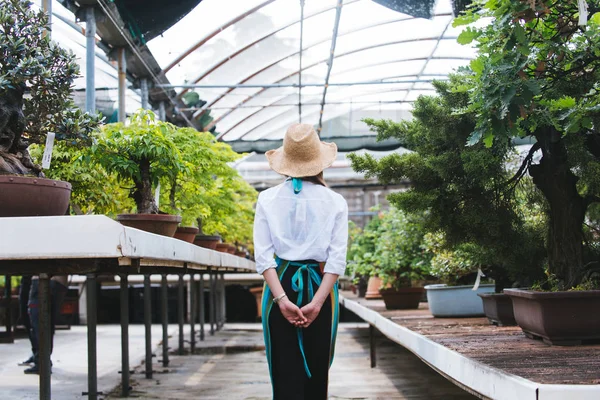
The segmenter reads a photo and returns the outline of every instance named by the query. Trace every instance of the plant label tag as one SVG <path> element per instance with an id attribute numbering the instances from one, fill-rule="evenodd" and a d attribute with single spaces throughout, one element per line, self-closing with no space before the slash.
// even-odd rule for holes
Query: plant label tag
<path id="1" fill-rule="evenodd" d="M 155 201 L 158 208 L 160 205 L 160 182 L 159 182 L 155 190 Z"/>
<path id="2" fill-rule="evenodd" d="M 476 281 L 473 288 L 471 289 L 474 291 L 478 290 L 481 280 L 482 277 L 485 277 L 485 275 L 482 271 L 481 268 L 478 268 Z"/>
<path id="3" fill-rule="evenodd" d="M 47 135 L 46 144 L 45 143 L 45 148 L 42 159 L 42 168 L 45 169 L 49 169 L 50 167 L 52 156 L 53 147 L 55 138 L 55 133 L 51 132 L 50 131 Z"/>

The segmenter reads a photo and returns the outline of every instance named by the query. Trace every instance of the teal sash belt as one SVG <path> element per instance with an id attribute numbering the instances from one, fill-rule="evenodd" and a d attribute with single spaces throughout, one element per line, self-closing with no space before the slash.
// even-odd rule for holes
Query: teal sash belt
<path id="1" fill-rule="evenodd" d="M 300 308 L 302 304 L 305 284 L 305 274 L 309 280 L 306 283 L 308 286 L 308 295 L 307 304 L 312 301 L 314 295 L 313 282 L 318 288 L 322 281 L 321 277 L 317 271 L 318 271 L 320 267 L 318 263 L 310 263 L 291 261 L 287 262 L 287 267 L 298 267 L 291 279 L 292 289 L 298 294 L 296 304 Z M 299 347 L 303 360 L 305 371 L 309 379 L 312 376 L 306 359 L 303 341 L 303 331 L 301 327 L 296 328 Z M 276 257 L 276 262 L 279 268 L 284 261 L 278 257 Z"/>

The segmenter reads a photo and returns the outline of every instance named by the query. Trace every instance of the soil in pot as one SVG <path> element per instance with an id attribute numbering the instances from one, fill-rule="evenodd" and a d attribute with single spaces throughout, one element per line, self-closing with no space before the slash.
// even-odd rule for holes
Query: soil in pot
<path id="1" fill-rule="evenodd" d="M 380 292 L 385 303 L 386 309 L 390 310 L 403 309 L 417 309 L 422 296 L 424 292 L 424 287 L 406 287 L 408 288 L 394 289 L 381 289 Z"/>
<path id="2" fill-rule="evenodd" d="M 382 284 L 381 278 L 377 277 L 370 277 L 368 281 L 368 283 L 365 295 L 365 299 L 380 299 L 382 298 L 381 294 L 379 290 Z"/>
<path id="3" fill-rule="evenodd" d="M 198 233 L 199 229 L 195 227 L 178 227 L 175 233 L 174 237 L 189 243 L 193 243 L 197 233 Z"/>
<path id="4" fill-rule="evenodd" d="M 117 221 L 126 226 L 142 230 L 148 232 L 164 236 L 173 237 L 177 229 L 178 224 L 181 222 L 181 216 L 165 214 L 119 214 L 117 217 Z"/>
<path id="5" fill-rule="evenodd" d="M 67 182 L 35 177 L 30 177 L 6 175 L 0 175 L 0 217 L 46 216 L 58 216 L 65 215 L 68 209 L 71 191 L 71 184 Z"/>
<path id="6" fill-rule="evenodd" d="M 513 306 L 511 298 L 507 295 L 503 293 L 478 293 L 478 296 L 482 299 L 485 316 L 486 316 L 491 324 L 499 326 L 514 326 L 516 323 L 513 311 Z"/>
<path id="7" fill-rule="evenodd" d="M 215 250 L 217 245 L 221 239 L 222 238 L 218 235 L 196 235 L 196 236 L 193 243 L 198 246 L 205 248 L 212 249 L 210 250 Z"/>
<path id="8" fill-rule="evenodd" d="M 540 292 L 518 289 L 505 289 L 505 293 L 512 298 L 515 318 L 517 323 L 528 337 L 542 340 L 550 345 L 578 345 L 592 342 L 596 343 L 600 341 L 600 290 L 586 291 L 546 292 Z"/>

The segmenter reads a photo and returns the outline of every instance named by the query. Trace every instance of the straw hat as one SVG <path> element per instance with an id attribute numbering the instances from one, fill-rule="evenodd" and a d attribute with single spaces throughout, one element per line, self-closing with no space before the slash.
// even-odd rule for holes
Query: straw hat
<path id="1" fill-rule="evenodd" d="M 335 143 L 331 143 L 321 142 L 312 125 L 306 124 L 293 124 L 288 129 L 283 140 L 283 146 L 277 149 L 267 151 L 266 156 L 268 160 L 270 168 L 279 174 L 291 177 L 308 177 L 317 175 L 332 164 L 337 155 L 337 147 Z"/>

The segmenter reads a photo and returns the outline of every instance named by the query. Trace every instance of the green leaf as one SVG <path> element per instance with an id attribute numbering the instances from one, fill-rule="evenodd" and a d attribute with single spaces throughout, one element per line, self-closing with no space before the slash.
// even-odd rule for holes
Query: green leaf
<path id="1" fill-rule="evenodd" d="M 590 23 L 593 25 L 600 26 L 600 12 L 596 12 L 589 18 L 588 23 Z"/>
<path id="2" fill-rule="evenodd" d="M 470 65 L 471 68 L 475 73 L 480 74 L 483 72 L 484 68 L 484 62 L 481 58 L 478 58 L 471 60 Z"/>
<path id="3" fill-rule="evenodd" d="M 469 27 L 461 32 L 458 37 L 457 40 L 458 43 L 464 45 L 472 43 L 473 41 L 477 36 L 477 32 L 472 29 Z"/>

